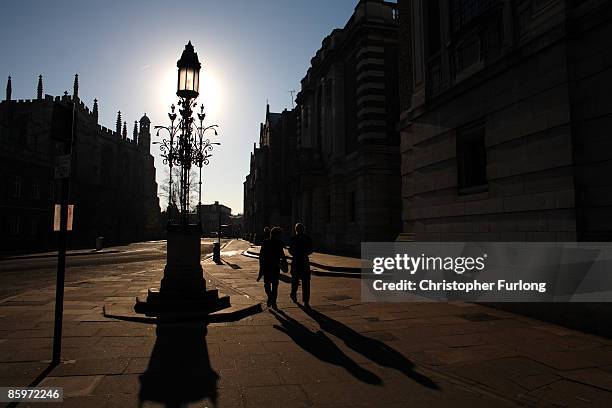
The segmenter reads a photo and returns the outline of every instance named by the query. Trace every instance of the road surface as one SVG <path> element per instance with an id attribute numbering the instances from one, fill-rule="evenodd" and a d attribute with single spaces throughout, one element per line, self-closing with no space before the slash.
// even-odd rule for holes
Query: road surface
<path id="1" fill-rule="evenodd" d="M 101 254 L 94 251 L 78 251 L 67 256 L 66 283 L 75 282 L 103 276 L 119 275 L 137 269 L 142 270 L 146 263 L 163 263 L 166 256 L 166 241 L 150 241 L 131 244 L 124 246 L 106 248 Z M 56 278 L 57 254 L 36 254 L 29 256 L 7 258 L 0 260 L 0 300 L 16 295 L 24 291 L 54 285 Z M 215 239 L 206 238 L 202 240 L 202 257 L 204 258 L 212 252 L 212 244 Z"/>

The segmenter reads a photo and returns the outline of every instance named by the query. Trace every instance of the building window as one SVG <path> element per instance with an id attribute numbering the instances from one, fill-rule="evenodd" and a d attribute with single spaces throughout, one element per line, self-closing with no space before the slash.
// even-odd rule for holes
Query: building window
<path id="1" fill-rule="evenodd" d="M 308 104 L 305 104 L 303 107 L 302 120 L 305 128 L 308 128 L 310 123 L 310 109 Z"/>
<path id="2" fill-rule="evenodd" d="M 432 56 L 439 52 L 441 47 L 440 20 L 440 5 L 439 0 L 429 0 L 427 3 L 427 52 L 428 56 Z"/>
<path id="3" fill-rule="evenodd" d="M 10 216 L 8 219 L 8 229 L 9 235 L 14 236 L 20 235 L 19 234 L 19 229 L 20 231 L 19 224 L 20 221 L 19 216 L 14 215 L 16 216 Z"/>
<path id="4" fill-rule="evenodd" d="M 351 222 L 355 222 L 356 218 L 356 195 L 355 191 L 351 191 L 348 195 L 348 212 L 347 210 L 348 216 L 348 221 Z"/>
<path id="5" fill-rule="evenodd" d="M 323 95 L 323 91 L 322 86 L 319 86 L 317 93 L 317 115 L 316 122 L 317 120 L 316 134 L 317 142 L 316 147 L 320 148 L 322 147 L 322 143 L 324 127 Z"/>
<path id="6" fill-rule="evenodd" d="M 31 195 L 32 199 L 39 199 L 40 197 L 40 187 L 38 179 L 34 179 L 32 183 L 32 188 Z"/>
<path id="7" fill-rule="evenodd" d="M 456 74 L 459 74 L 469 68 L 481 62 L 482 58 L 482 51 L 481 40 L 477 35 L 464 40 L 457 46 L 455 60 Z"/>
<path id="8" fill-rule="evenodd" d="M 331 110 L 332 106 L 332 85 L 333 83 L 331 79 L 327 79 L 325 82 L 325 104 L 327 109 Z"/>
<path id="9" fill-rule="evenodd" d="M 479 127 L 457 132 L 457 153 L 458 191 L 459 195 L 472 194 L 487 191 L 488 189 L 486 169 L 487 171 L 487 155 L 486 151 L 484 126 L 477 126 Z"/>
<path id="10" fill-rule="evenodd" d="M 11 197 L 16 198 L 21 198 L 22 182 L 22 177 L 20 176 L 15 176 L 13 180 L 11 192 Z"/>
<path id="11" fill-rule="evenodd" d="M 54 181 L 50 181 L 49 184 L 49 201 L 52 201 L 52 203 L 55 199 L 55 185 Z"/>
<path id="12" fill-rule="evenodd" d="M 492 10 L 496 5 L 496 0 L 451 0 L 451 16 L 452 14 L 451 23 L 453 32 L 457 32 L 467 26 L 478 18 Z"/>
<path id="13" fill-rule="evenodd" d="M 356 96 L 357 83 L 356 79 L 357 75 L 356 69 L 357 59 L 355 54 L 352 54 L 347 60 L 344 66 L 344 115 L 345 121 L 344 125 L 345 129 L 344 133 L 345 151 L 347 154 L 357 149 L 357 94 Z"/>

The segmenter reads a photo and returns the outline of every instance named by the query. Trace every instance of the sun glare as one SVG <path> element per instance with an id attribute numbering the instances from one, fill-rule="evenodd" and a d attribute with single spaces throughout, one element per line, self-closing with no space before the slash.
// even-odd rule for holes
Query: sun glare
<path id="1" fill-rule="evenodd" d="M 217 74 L 209 68 L 206 68 L 201 71 L 200 91 L 199 102 L 204 104 L 205 110 L 209 119 L 214 121 L 218 119 L 222 108 L 222 98 L 223 94 L 222 87 L 222 82 Z"/>

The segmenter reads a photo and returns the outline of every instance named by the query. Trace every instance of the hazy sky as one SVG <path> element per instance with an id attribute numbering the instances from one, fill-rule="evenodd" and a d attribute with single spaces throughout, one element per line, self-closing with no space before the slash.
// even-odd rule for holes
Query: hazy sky
<path id="1" fill-rule="evenodd" d="M 243 203 L 243 181 L 249 169 L 249 156 L 254 142 L 258 141 L 259 123 L 264 120 L 266 99 L 274 112 L 291 107 L 290 90 L 299 90 L 299 84 L 323 38 L 334 28 L 344 26 L 358 0 L 311 0 L 151 1 L 54 1 L 0 0 L 0 73 L 2 97 L 8 74 L 13 77 L 13 99 L 35 99 L 38 75 L 43 74 L 45 94 L 60 95 L 67 90 L 71 94 L 74 74 L 78 72 L 80 85 L 79 96 L 91 108 L 94 97 L 99 100 L 100 124 L 114 130 L 117 110 L 121 110 L 131 136 L 134 121 L 146 112 L 154 125 L 167 123 L 166 113 L 176 98 L 176 63 L 186 43 L 191 40 L 203 66 L 199 101 L 206 105 L 210 124 L 220 124 L 219 146 L 204 173 L 203 202 L 219 201 L 231 207 L 234 213 L 242 212 Z M 164 177 L 164 167 L 154 145 L 158 184 Z"/>

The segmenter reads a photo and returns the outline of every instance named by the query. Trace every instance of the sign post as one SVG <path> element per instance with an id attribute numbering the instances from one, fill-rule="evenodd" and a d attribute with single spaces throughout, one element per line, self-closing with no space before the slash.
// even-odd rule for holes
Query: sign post
<path id="1" fill-rule="evenodd" d="M 54 334 L 52 360 L 52 365 L 58 365 L 61 359 L 64 293 L 66 258 L 67 234 L 69 222 L 68 218 L 69 214 L 68 206 L 70 191 L 70 179 L 72 162 L 71 157 L 74 138 L 75 106 L 73 102 L 66 104 L 58 101 L 54 106 L 52 125 L 52 138 L 64 143 L 65 149 L 65 154 L 57 159 L 55 170 L 55 179 L 61 179 L 61 193 L 59 211 L 56 205 L 54 227 L 57 226 L 57 213 L 59 212 L 58 260 L 57 267 Z"/>

